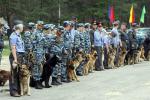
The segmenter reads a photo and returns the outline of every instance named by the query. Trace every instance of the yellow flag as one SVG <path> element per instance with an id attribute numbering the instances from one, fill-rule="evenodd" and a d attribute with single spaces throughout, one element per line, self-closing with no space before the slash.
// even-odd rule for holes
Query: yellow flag
<path id="1" fill-rule="evenodd" d="M 130 11 L 130 14 L 129 23 L 134 23 L 135 19 L 134 14 L 134 9 L 132 4 Z"/>

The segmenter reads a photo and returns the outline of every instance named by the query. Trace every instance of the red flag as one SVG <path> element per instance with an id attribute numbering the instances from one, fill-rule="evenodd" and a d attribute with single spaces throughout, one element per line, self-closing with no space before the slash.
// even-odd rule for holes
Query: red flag
<path id="1" fill-rule="evenodd" d="M 112 5 L 110 8 L 109 14 L 110 12 L 109 16 L 110 22 L 113 23 L 115 19 L 114 11 L 114 7 Z"/>

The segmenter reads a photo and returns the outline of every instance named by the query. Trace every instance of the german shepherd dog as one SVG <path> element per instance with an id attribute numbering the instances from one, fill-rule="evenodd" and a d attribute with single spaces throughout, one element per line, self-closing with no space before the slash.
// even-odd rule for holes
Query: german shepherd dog
<path id="1" fill-rule="evenodd" d="M 125 58 L 128 52 L 126 46 L 125 42 L 122 41 L 122 47 L 120 47 L 119 57 L 118 62 L 118 66 L 121 67 L 119 66 L 124 66 L 125 64 L 124 65 L 125 59 Z"/>
<path id="2" fill-rule="evenodd" d="M 80 64 L 84 59 L 83 54 L 82 52 L 77 52 L 79 53 L 76 53 L 75 57 L 71 60 L 69 61 L 67 65 L 69 67 L 67 69 L 69 80 L 72 81 L 74 80 L 79 82 L 79 80 L 76 74 L 76 70 Z"/>
<path id="3" fill-rule="evenodd" d="M 90 64 L 90 60 L 91 56 L 92 55 L 88 54 L 84 57 L 86 57 L 86 62 L 83 66 L 83 75 L 88 75 L 89 71 L 90 66 L 91 68 Z M 92 67 L 93 67 L 93 66 L 92 65 Z"/>
<path id="4" fill-rule="evenodd" d="M 8 79 L 9 81 L 10 73 L 9 71 L 1 70 L 0 71 L 0 86 L 4 86 L 6 83 Z"/>
<path id="5" fill-rule="evenodd" d="M 30 96 L 31 95 L 30 90 L 30 85 L 29 87 L 30 81 L 30 74 L 29 67 L 27 65 L 23 64 L 20 68 L 19 75 L 20 83 L 21 95 L 26 95 Z"/>
<path id="6" fill-rule="evenodd" d="M 115 58 L 116 52 L 115 48 L 112 47 L 112 45 L 109 46 L 108 57 L 108 67 L 111 68 L 115 68 L 114 62 Z"/>
<path id="7" fill-rule="evenodd" d="M 144 54 L 145 54 L 144 46 L 142 45 L 141 50 L 141 52 L 140 59 L 141 57 L 144 61 L 146 59 Z"/>
<path id="8" fill-rule="evenodd" d="M 89 68 L 89 72 L 93 72 L 93 71 L 95 68 L 95 63 L 98 55 L 97 54 L 96 50 L 95 50 L 90 53 Z"/>
<path id="9" fill-rule="evenodd" d="M 135 63 L 142 62 L 144 59 L 145 61 L 145 58 L 144 53 L 145 53 L 143 45 L 142 45 L 140 46 L 139 46 L 137 51 L 137 55 L 135 59 Z"/>
<path id="10" fill-rule="evenodd" d="M 97 53 L 94 49 L 91 53 L 86 55 L 86 60 L 87 62 L 84 66 L 84 72 L 83 73 L 84 75 L 88 75 L 88 73 L 92 73 L 95 68 L 95 64 L 97 57 Z"/>

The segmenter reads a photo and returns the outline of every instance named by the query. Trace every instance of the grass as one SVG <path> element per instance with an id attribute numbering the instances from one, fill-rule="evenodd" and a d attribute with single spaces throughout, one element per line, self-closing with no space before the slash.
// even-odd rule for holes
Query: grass
<path id="1" fill-rule="evenodd" d="M 10 52 L 10 49 L 8 41 L 7 44 L 5 41 L 4 46 L 4 48 L 2 54 L 2 56 L 9 56 Z"/>

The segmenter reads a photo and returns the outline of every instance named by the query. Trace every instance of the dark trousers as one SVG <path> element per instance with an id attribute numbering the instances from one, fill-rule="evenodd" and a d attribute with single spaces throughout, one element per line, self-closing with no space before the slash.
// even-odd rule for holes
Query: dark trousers
<path id="1" fill-rule="evenodd" d="M 102 47 L 100 46 L 95 46 L 95 50 L 97 51 L 98 58 L 95 63 L 95 69 L 98 70 L 103 70 L 104 68 L 102 62 Z"/>
<path id="2" fill-rule="evenodd" d="M 17 58 L 19 58 L 17 60 L 19 64 L 18 65 L 16 68 L 13 68 L 12 64 L 14 59 L 12 54 L 10 54 L 9 58 L 11 69 L 10 68 L 11 72 L 11 75 L 9 81 L 10 95 L 14 95 L 16 93 L 20 94 L 20 86 L 19 82 L 20 84 L 19 79 L 19 66 L 20 68 L 23 61 L 24 55 L 23 53 L 21 54 L 17 54 Z"/>
<path id="3" fill-rule="evenodd" d="M 114 49 L 116 49 L 115 61 L 114 62 L 116 67 L 118 67 L 118 62 L 120 49 L 120 46 L 116 46 L 118 47 Z"/>
<path id="4" fill-rule="evenodd" d="M 108 53 L 106 47 L 104 47 L 104 59 L 103 64 L 105 69 L 109 68 L 108 67 Z"/>

